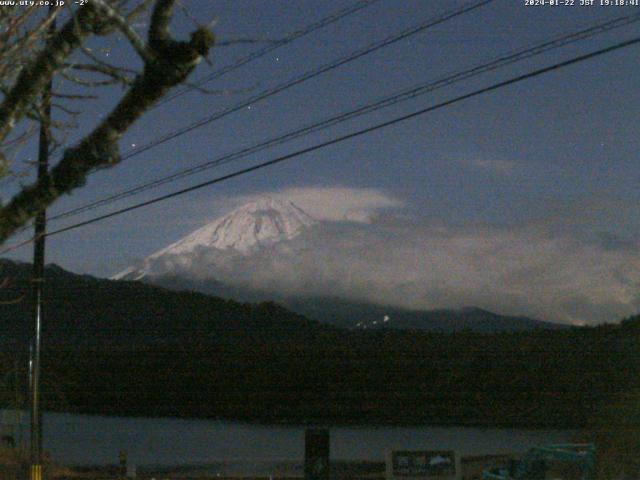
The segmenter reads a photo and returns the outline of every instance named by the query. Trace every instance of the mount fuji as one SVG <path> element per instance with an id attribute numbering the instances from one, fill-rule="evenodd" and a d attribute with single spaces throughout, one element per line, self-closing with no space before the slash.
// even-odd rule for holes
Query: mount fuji
<path id="1" fill-rule="evenodd" d="M 136 280 L 175 273 L 178 269 L 185 274 L 194 264 L 194 260 L 205 252 L 214 266 L 226 257 L 248 256 L 282 242 L 291 240 L 318 222 L 291 201 L 282 201 L 269 197 L 265 197 L 242 206 L 222 217 L 206 225 L 165 248 L 147 257 L 141 266 L 129 268 L 111 277 L 115 280 Z"/>
<path id="2" fill-rule="evenodd" d="M 454 310 L 413 310 L 382 305 L 349 296 L 339 287 L 350 274 L 350 265 L 340 265 L 337 270 L 330 270 L 327 266 L 338 253 L 326 248 L 324 239 L 340 237 L 342 228 L 355 228 L 315 219 L 294 203 L 270 197 L 265 197 L 244 205 L 217 219 L 170 245 L 152 254 L 140 263 L 113 276 L 112 280 L 141 281 L 176 290 L 191 290 L 239 301 L 275 301 L 295 312 L 321 322 L 354 329 L 369 329 L 390 328 L 447 332 L 469 329 L 483 332 L 529 330 L 536 328 L 556 328 L 560 325 L 521 317 L 504 316 L 473 307 Z M 367 249 L 367 234 L 361 233 L 361 242 L 343 246 L 357 256 L 365 254 Z M 371 267 L 371 275 L 375 275 L 375 268 Z"/>

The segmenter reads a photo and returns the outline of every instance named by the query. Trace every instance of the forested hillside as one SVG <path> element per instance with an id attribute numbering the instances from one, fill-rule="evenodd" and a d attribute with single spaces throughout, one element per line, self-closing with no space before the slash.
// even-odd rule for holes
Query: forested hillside
<path id="1" fill-rule="evenodd" d="M 307 422 L 483 425 L 487 426 L 582 427 L 603 416 L 607 407 L 636 393 L 640 385 L 640 317 L 631 318 L 619 324 L 595 327 L 494 334 L 463 333 L 445 334 L 390 330 L 362 331 L 345 330 L 309 321 L 274 304 L 240 304 L 193 293 L 178 293 L 134 282 L 119 282 L 82 277 L 54 268 L 48 270 L 47 315 L 44 330 L 44 398 L 46 408 L 79 412 L 130 415 L 166 415 L 237 419 L 268 422 Z M 0 305 L 3 336 L 2 362 L 3 404 L 14 398 L 14 377 L 20 382 L 19 391 L 24 391 L 29 318 L 25 302 Z M 2 290 L 2 300 L 19 299 L 25 287 L 18 273 L 5 265 L 4 273 L 13 281 Z M 20 371 L 17 378 L 10 374 L 17 361 Z"/>

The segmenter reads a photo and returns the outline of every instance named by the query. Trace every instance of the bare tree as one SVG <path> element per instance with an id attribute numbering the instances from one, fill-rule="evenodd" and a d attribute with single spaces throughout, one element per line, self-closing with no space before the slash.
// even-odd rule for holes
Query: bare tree
<path id="1" fill-rule="evenodd" d="M 11 151 L 33 133 L 31 126 L 42 120 L 40 93 L 54 76 L 88 90 L 83 93 L 53 92 L 53 107 L 59 109 L 68 120 L 50 124 L 51 128 L 65 129 L 73 126 L 72 118 L 80 113 L 68 107 L 69 102 L 91 100 L 95 88 L 119 84 L 123 86 L 124 92 L 115 106 L 97 125 L 72 147 L 62 150 L 60 159 L 43 179 L 22 188 L 0 208 L 0 245 L 38 213 L 66 194 L 83 185 L 88 174 L 95 169 L 115 166 L 120 160 L 118 140 L 133 124 L 173 87 L 184 82 L 202 59 L 206 58 L 214 42 L 213 33 L 205 26 L 195 28 L 188 40 L 179 41 L 170 34 L 169 25 L 173 17 L 176 0 L 88 0 L 84 5 L 72 8 L 59 7 L 43 15 L 41 7 L 23 7 L 22 11 L 0 6 L 0 91 L 2 98 L 0 105 L 0 177 L 13 174 L 10 159 Z M 119 35 L 134 49 L 140 60 L 141 68 L 135 71 L 106 61 L 85 45 L 92 36 Z M 134 20 L 146 15 L 146 40 L 134 26 Z M 60 26 L 52 30 L 51 25 L 56 17 Z"/>

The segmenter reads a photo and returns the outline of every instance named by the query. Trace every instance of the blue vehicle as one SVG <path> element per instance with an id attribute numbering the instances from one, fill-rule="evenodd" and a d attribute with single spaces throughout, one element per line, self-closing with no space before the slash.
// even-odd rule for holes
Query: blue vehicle
<path id="1" fill-rule="evenodd" d="M 595 448 L 593 444 L 558 444 L 534 448 L 527 452 L 520 461 L 511 460 L 507 465 L 483 471 L 482 480 L 541 480 L 552 479 L 591 480 L 595 479 Z"/>

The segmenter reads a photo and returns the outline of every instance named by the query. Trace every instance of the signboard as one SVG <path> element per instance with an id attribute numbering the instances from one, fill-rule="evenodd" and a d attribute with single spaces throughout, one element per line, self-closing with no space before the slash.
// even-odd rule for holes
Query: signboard
<path id="1" fill-rule="evenodd" d="M 408 478 L 406 479 L 455 479 L 460 478 L 460 463 L 458 455 L 453 451 L 409 451 L 402 450 L 391 452 L 387 459 L 387 480 Z"/>
<path id="2" fill-rule="evenodd" d="M 305 431 L 305 480 L 329 480 L 329 431 L 325 429 L 309 429 Z"/>

